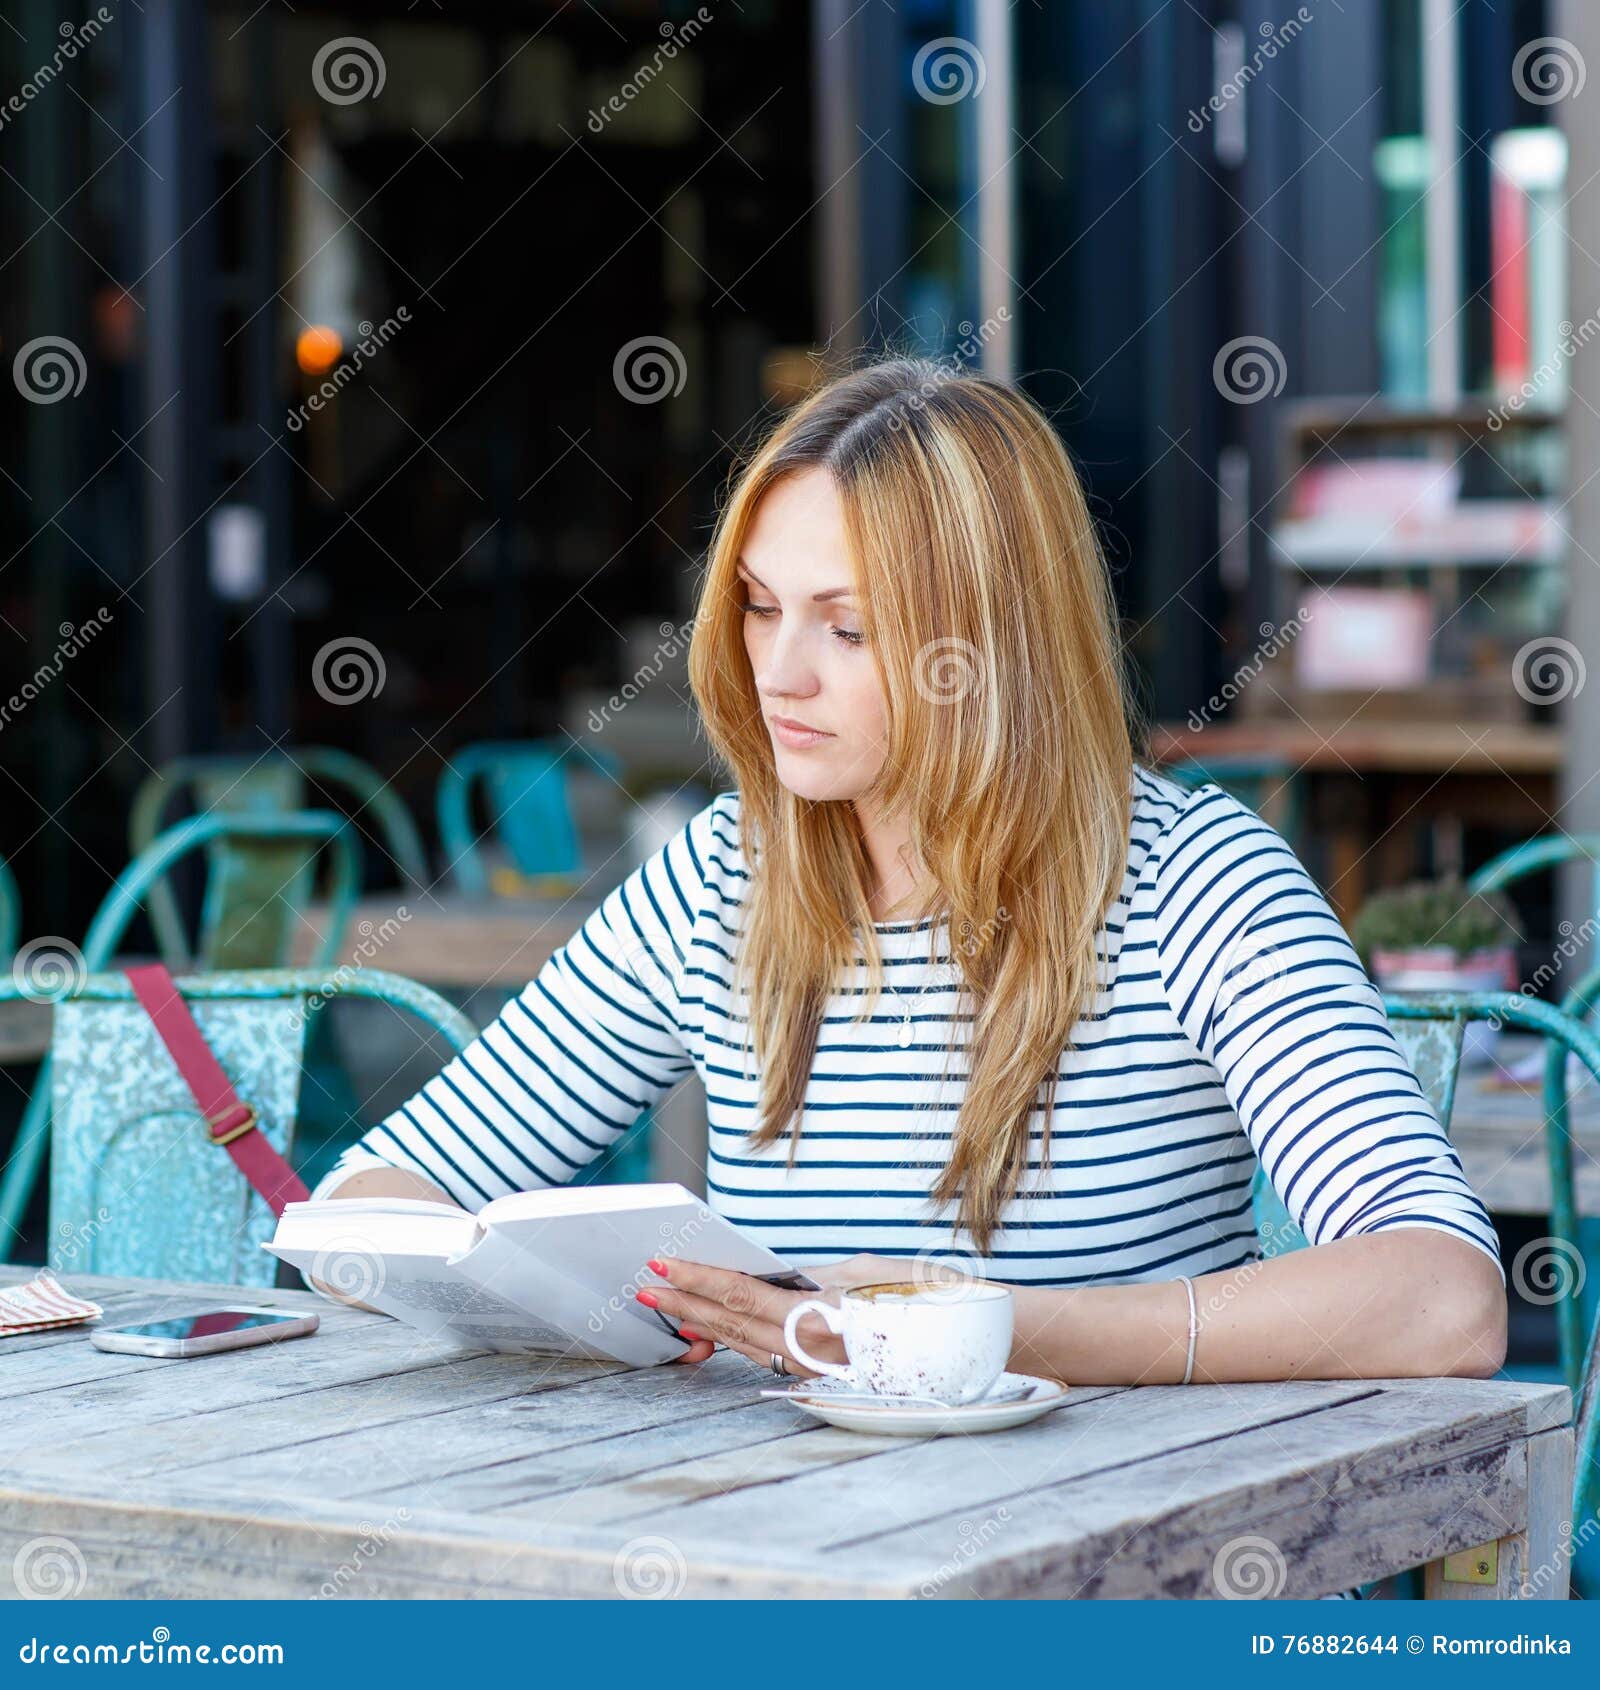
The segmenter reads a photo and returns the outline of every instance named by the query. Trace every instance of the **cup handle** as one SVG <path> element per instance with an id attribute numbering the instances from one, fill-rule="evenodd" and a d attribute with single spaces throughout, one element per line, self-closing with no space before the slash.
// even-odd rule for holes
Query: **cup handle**
<path id="1" fill-rule="evenodd" d="M 819 1373 L 844 1378 L 854 1377 L 848 1365 L 820 1360 L 808 1354 L 797 1337 L 797 1327 L 800 1320 L 807 1312 L 816 1312 L 831 1332 L 838 1334 L 843 1330 L 843 1312 L 841 1308 L 812 1298 L 793 1306 L 785 1320 L 783 1331 L 784 1348 L 807 1367 Z"/>

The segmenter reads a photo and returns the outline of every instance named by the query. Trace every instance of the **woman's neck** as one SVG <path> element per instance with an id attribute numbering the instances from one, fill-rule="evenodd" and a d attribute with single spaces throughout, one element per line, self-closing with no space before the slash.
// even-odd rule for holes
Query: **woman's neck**
<path id="1" fill-rule="evenodd" d="M 885 818 L 864 802 L 856 802 L 855 809 L 865 852 L 872 871 L 873 886 L 868 901 L 869 913 L 874 921 L 895 920 L 899 911 L 915 912 L 924 883 L 911 866 L 912 856 L 910 829 L 903 817 Z"/>

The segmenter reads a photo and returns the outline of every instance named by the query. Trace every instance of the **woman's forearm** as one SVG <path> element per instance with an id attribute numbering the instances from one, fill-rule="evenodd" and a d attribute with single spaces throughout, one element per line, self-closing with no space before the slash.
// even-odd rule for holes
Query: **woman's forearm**
<path id="1" fill-rule="evenodd" d="M 367 1168 L 354 1173 L 325 1194 L 324 1200 L 370 1197 L 400 1197 L 434 1201 L 460 1207 L 450 1195 L 422 1175 L 401 1168 Z"/>
<path id="2" fill-rule="evenodd" d="M 1484 1252 L 1435 1228 L 1400 1228 L 1290 1253 L 1193 1280 L 1199 1325 L 1193 1377 L 1196 1382 L 1462 1375 L 1492 1377 L 1504 1360 L 1506 1305 L 1499 1274 Z M 1188 1298 L 1180 1281 L 1058 1291 L 1014 1286 L 1017 1322 L 1012 1367 L 1083 1384 L 1172 1384 L 1182 1379 L 1189 1337 Z"/>
<path id="3" fill-rule="evenodd" d="M 401 1197 L 440 1202 L 459 1207 L 448 1194 L 423 1176 L 398 1168 L 373 1168 L 356 1172 L 326 1193 L 324 1199 L 372 1197 Z M 346 1304 L 372 1312 L 383 1312 L 356 1298 L 341 1293 L 308 1274 L 307 1280 L 324 1294 Z"/>

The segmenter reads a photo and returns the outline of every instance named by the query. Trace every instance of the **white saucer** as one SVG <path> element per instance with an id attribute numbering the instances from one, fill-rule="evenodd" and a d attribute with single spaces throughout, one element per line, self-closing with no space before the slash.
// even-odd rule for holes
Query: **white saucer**
<path id="1" fill-rule="evenodd" d="M 1005 1372 L 995 1381 L 990 1394 L 997 1394 L 1029 1384 L 1035 1388 L 1026 1398 L 995 1404 L 980 1400 L 960 1406 L 910 1405 L 887 1402 L 880 1404 L 857 1400 L 855 1393 L 859 1388 L 842 1381 L 826 1378 L 805 1381 L 780 1394 L 802 1410 L 843 1429 L 889 1436 L 929 1436 L 996 1431 L 1024 1424 L 1063 1404 L 1069 1387 L 1056 1380 Z M 847 1395 L 852 1400 L 830 1402 L 829 1397 Z"/>

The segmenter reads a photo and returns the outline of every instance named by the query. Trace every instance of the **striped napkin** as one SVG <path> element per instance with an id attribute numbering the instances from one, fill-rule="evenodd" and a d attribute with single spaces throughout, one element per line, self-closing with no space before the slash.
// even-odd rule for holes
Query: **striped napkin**
<path id="1" fill-rule="evenodd" d="M 47 1268 L 41 1268 L 36 1277 L 24 1284 L 0 1288 L 0 1337 L 76 1324 L 98 1317 L 103 1313 L 101 1306 L 71 1295 Z"/>

